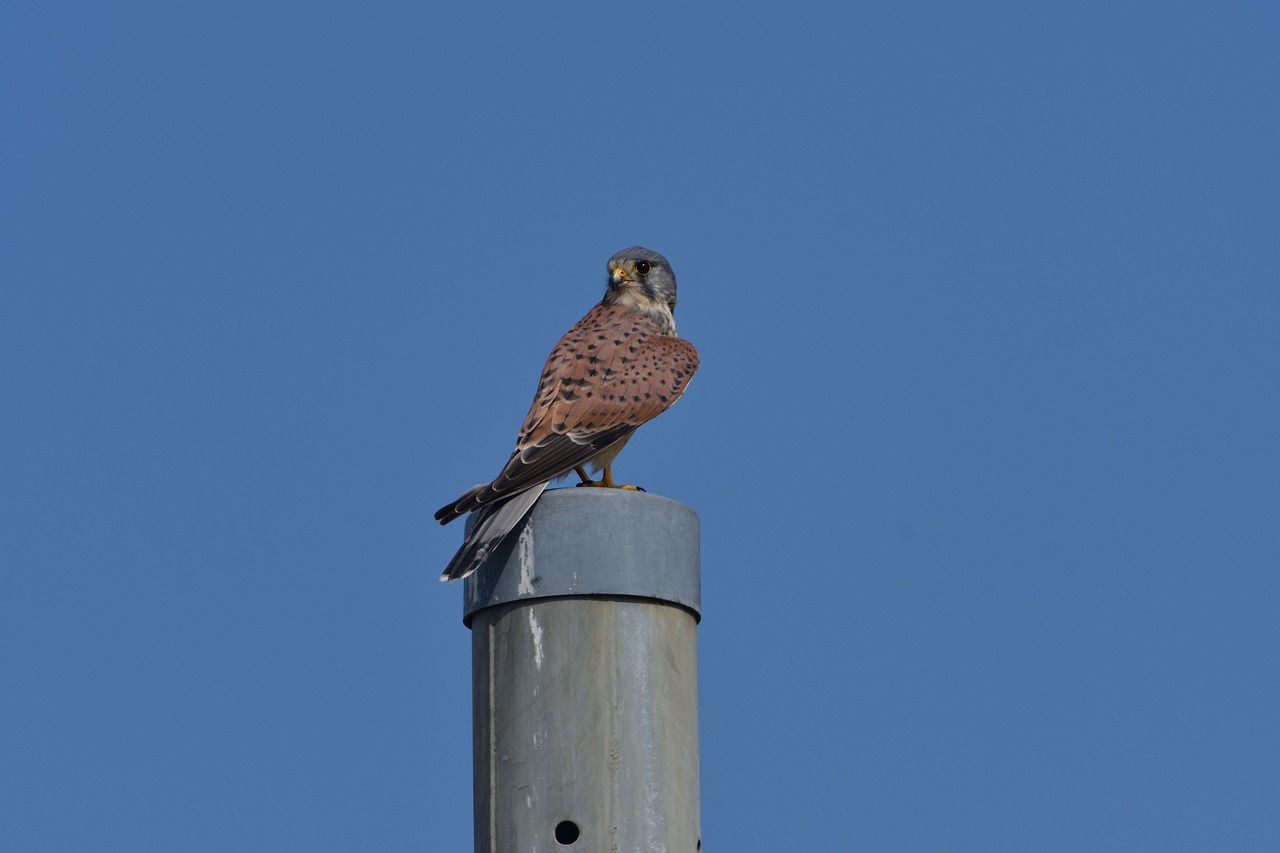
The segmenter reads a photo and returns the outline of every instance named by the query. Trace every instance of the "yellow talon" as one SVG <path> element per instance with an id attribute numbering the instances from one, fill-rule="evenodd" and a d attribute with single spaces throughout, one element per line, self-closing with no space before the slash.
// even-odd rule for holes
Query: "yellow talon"
<path id="1" fill-rule="evenodd" d="M 611 465 L 606 465 L 603 470 L 602 475 L 600 480 L 591 480 L 582 466 L 576 466 L 574 470 L 583 481 L 576 485 L 580 487 L 596 487 L 611 488 L 635 491 L 645 491 L 639 487 L 632 485 L 619 485 L 614 482 L 611 473 Z"/>

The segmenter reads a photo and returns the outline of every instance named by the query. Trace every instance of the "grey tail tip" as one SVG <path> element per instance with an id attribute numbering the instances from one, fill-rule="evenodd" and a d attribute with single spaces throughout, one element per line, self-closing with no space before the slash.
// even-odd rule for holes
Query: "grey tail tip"
<path id="1" fill-rule="evenodd" d="M 443 571 L 439 577 L 439 581 L 443 583 L 448 583 L 459 579 L 465 575 L 457 573 L 455 567 L 451 565 Z"/>
<path id="2" fill-rule="evenodd" d="M 482 547 L 478 549 L 474 547 L 474 542 L 465 544 L 439 577 L 440 582 L 447 583 L 463 579 L 475 572 L 488 556 L 489 549 Z"/>
<path id="3" fill-rule="evenodd" d="M 475 522 L 468 536 L 450 561 L 441 577 L 443 583 L 464 578 L 481 566 L 526 514 L 546 488 L 547 483 L 540 483 L 514 494 L 500 498 L 485 505 L 476 510 Z"/>
<path id="4" fill-rule="evenodd" d="M 449 583 L 455 581 L 464 579 L 474 573 L 475 568 L 472 568 L 456 574 L 446 571 L 441 574 L 438 580 L 443 583 Z"/>

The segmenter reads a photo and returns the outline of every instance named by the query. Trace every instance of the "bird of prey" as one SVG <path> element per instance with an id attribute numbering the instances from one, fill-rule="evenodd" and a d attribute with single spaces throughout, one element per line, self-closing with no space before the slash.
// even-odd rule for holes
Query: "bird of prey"
<path id="1" fill-rule="evenodd" d="M 611 462 L 638 427 L 670 407 L 682 395 L 700 362 L 696 348 L 677 336 L 673 312 L 676 302 L 676 277 L 664 256 L 640 246 L 621 250 L 608 260 L 608 283 L 604 298 L 559 340 L 546 361 L 534 399 L 507 464 L 493 481 L 475 486 L 434 514 L 443 525 L 467 513 L 476 513 L 474 527 L 441 576 L 443 582 L 467 577 L 487 558 L 530 509 L 550 482 L 576 471 L 584 486 L 636 489 L 613 483 Z M 585 468 L 589 465 L 602 476 L 592 481 Z"/>

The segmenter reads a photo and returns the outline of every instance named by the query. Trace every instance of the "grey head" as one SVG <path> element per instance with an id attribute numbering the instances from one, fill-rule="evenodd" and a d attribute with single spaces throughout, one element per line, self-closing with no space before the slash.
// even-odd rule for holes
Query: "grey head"
<path id="1" fill-rule="evenodd" d="M 610 277 L 608 290 L 605 298 L 605 302 L 624 302 L 644 308 L 664 306 L 667 312 L 673 311 L 677 300 L 677 288 L 675 274 L 666 258 L 658 253 L 640 246 L 634 246 L 617 252 L 609 260 L 607 266 Z"/>

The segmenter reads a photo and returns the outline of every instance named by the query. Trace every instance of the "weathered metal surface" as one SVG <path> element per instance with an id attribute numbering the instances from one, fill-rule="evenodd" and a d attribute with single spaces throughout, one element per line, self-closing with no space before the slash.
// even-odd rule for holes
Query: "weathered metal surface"
<path id="1" fill-rule="evenodd" d="M 698 550 L 696 514 L 679 504 L 649 495 L 583 489 L 562 500 L 546 494 L 528 518 L 534 572 L 524 578 L 534 593 L 468 610 L 473 650 L 475 849 L 484 853 L 682 851 L 700 850 L 696 637 Z M 482 577 L 490 572 L 527 572 L 529 551 L 521 558 L 518 545 L 480 568 L 477 589 L 504 590 L 502 579 Z M 635 578 L 651 578 L 662 589 L 647 595 Z M 662 568 L 637 564 L 660 559 L 672 564 Z M 637 516 L 644 506 L 658 508 L 657 516 Z M 637 540 L 662 540 L 659 548 L 637 545 Z M 576 513 L 577 523 L 566 523 L 565 512 Z"/>

